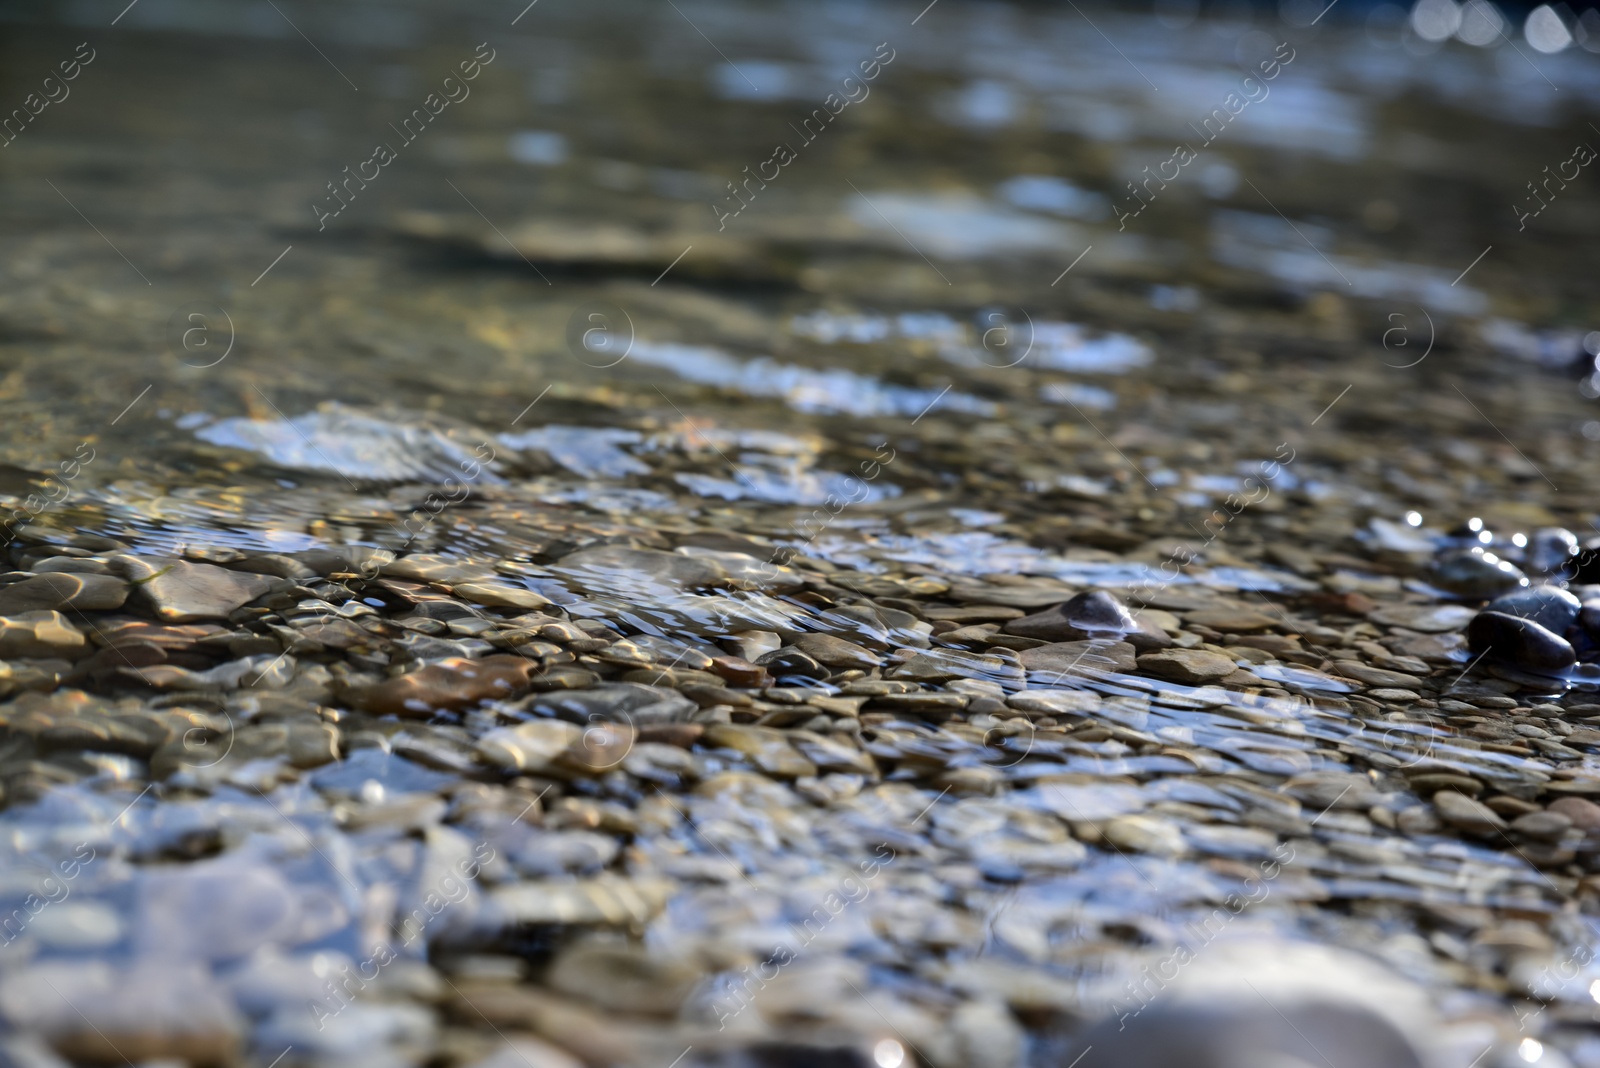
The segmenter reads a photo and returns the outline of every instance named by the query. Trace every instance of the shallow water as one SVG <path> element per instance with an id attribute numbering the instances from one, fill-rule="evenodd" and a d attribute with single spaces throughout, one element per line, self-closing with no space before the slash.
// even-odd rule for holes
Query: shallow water
<path id="1" fill-rule="evenodd" d="M 13 516 L 9 587 L 45 570 L 117 576 L 128 602 L 65 609 L 79 641 L 39 634 L 7 653 L 0 895 L 0 1015 L 76 1060 L 281 1063 L 782 1064 L 1053 1064 L 1242 884 L 1259 887 L 1228 936 L 1346 947 L 1379 959 L 1428 1006 L 1428 1063 L 1463 1066 L 1486 1054 L 1600 1065 L 1592 1022 L 1598 827 L 1508 832 L 1429 802 L 1441 788 L 1500 802 L 1503 817 L 1600 792 L 1599 707 L 1483 675 L 1422 571 L 1435 533 L 1479 515 L 1500 540 L 1550 525 L 1592 535 L 1599 442 L 1587 242 L 1600 232 L 1600 205 L 1579 178 L 1519 227 L 1530 183 L 1596 137 L 1600 56 L 1423 43 L 1362 10 L 1294 26 L 1269 13 L 1172 25 L 1143 14 L 1001 5 L 521 4 L 462 13 L 434 4 L 4 4 L 2 99 L 20 102 L 87 37 L 94 58 L 0 153 L 2 506 Z M 1091 588 L 1121 593 L 1149 628 L 1233 658 L 1239 671 L 1197 683 L 1105 649 L 1033 666 L 999 626 Z M 151 576 L 122 554 L 276 576 L 270 593 L 161 625 Z M 511 651 L 539 668 L 538 685 L 390 709 L 370 688 Z M 823 636 L 848 640 L 859 659 L 752 674 L 722 663 Z M 1210 142 L 1193 128 L 1277 47 L 1280 73 Z M 1175 178 L 1146 183 L 1178 138 L 1196 151 Z M 833 92 L 861 98 L 800 129 Z"/>

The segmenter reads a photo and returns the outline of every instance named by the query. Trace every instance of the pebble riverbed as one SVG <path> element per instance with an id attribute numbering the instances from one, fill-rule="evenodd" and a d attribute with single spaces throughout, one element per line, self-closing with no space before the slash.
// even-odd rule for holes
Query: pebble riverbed
<path id="1" fill-rule="evenodd" d="M 94 44 L 73 91 L 6 148 L 0 300 L 0 505 L 9 517 L 0 575 L 0 1065 L 139 1064 L 601 1068 L 1153 1068 L 1173 1061 L 1232 1068 L 1245 1039 L 1329 1068 L 1600 1067 L 1600 527 L 1588 247 L 1600 210 L 1575 187 L 1523 232 L 1501 194 L 1569 150 L 1600 95 L 1593 56 L 1575 47 L 1526 71 L 1508 50 L 1424 48 L 1377 23 L 1191 22 L 986 5 L 608 5 L 458 15 L 420 2 L 371 11 L 284 3 L 322 57 L 278 18 L 144 0 L 113 30 L 83 5 L 5 6 L 0 89 L 31 92 L 24 62 Z M 1286 40 L 1295 57 L 1200 162 L 1119 229 L 1127 181 L 1171 151 L 1167 137 Z M 873 56 L 871 88 L 734 215 L 725 185 Z M 472 93 L 335 207 L 324 187 L 473 56 Z"/>

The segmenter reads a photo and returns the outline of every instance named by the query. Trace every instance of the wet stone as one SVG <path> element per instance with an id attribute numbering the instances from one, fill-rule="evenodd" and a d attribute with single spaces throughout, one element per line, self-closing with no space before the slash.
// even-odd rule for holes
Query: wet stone
<path id="1" fill-rule="evenodd" d="M 1476 614 L 1473 609 L 1460 605 L 1440 605 L 1434 604 L 1420 605 L 1404 604 L 1382 606 L 1369 613 L 1367 617 L 1374 622 L 1388 626 L 1401 627 L 1428 634 L 1448 632 L 1463 629 Z"/>
<path id="2" fill-rule="evenodd" d="M 475 660 L 453 657 L 398 677 L 351 692 L 352 704 L 368 712 L 418 718 L 426 718 L 440 711 L 463 711 L 487 700 L 512 698 L 526 691 L 538 664 L 521 657 L 501 654 Z"/>
<path id="3" fill-rule="evenodd" d="M 163 621 L 179 623 L 225 619 L 236 609 L 257 599 L 273 588 L 274 580 L 262 576 L 179 559 L 120 556 L 112 562 L 134 586 L 140 596 Z"/>
<path id="4" fill-rule="evenodd" d="M 1571 818 L 1556 811 L 1539 811 L 1525 814 L 1514 819 L 1511 824 L 1511 829 L 1520 834 L 1539 839 L 1553 841 L 1561 838 L 1564 833 L 1575 825 Z"/>
<path id="5" fill-rule="evenodd" d="M 1068 642 L 1095 638 L 1115 639 L 1140 627 L 1120 601 L 1105 591 L 1082 592 L 1059 605 L 1005 622 L 1002 629 L 1008 634 L 1051 642 Z"/>
<path id="6" fill-rule="evenodd" d="M 1218 681 L 1234 673 L 1236 665 L 1230 658 L 1221 654 L 1197 649 L 1172 649 L 1145 654 L 1136 661 L 1140 670 L 1159 677 L 1186 684 L 1199 685 Z"/>
<path id="7" fill-rule="evenodd" d="M 589 689 L 546 693 L 535 699 L 535 706 L 542 711 L 573 723 L 588 725 L 599 722 L 623 722 L 638 726 L 685 721 L 698 707 L 694 701 L 671 689 L 635 683 L 605 683 Z"/>
<path id="8" fill-rule="evenodd" d="M 758 665 L 764 668 L 776 678 L 825 679 L 832 673 L 812 657 L 794 648 L 785 648 L 763 656 L 757 661 Z"/>
<path id="9" fill-rule="evenodd" d="M 1417 676 L 1372 666 L 1351 660 L 1340 660 L 1329 670 L 1339 677 L 1356 681 L 1373 688 L 1394 688 L 1414 691 L 1424 687 L 1423 680 Z"/>
<path id="10" fill-rule="evenodd" d="M 546 981 L 555 990 L 577 997 L 587 997 L 603 1008 L 624 1013 L 636 1013 L 654 1016 L 669 1016 L 676 1013 L 700 978 L 694 969 L 653 956 L 640 948 L 589 943 L 573 946 L 562 954 L 551 968 Z"/>
<path id="11" fill-rule="evenodd" d="M 242 1039 L 245 1022 L 203 965 L 174 960 L 143 963 L 120 969 L 105 961 L 43 961 L 12 971 L 0 984 L 0 1010 L 14 1026 L 43 1034 L 58 1052 L 74 1060 L 103 1064 L 124 1063 L 127 1058 L 142 1060 L 170 1059 L 195 1064 L 233 1063 Z"/>
<path id="12" fill-rule="evenodd" d="M 56 657 L 76 659 L 88 650 L 84 635 L 59 612 L 48 610 L 34 610 L 0 618 L 0 658 L 29 657 Z"/>
<path id="13" fill-rule="evenodd" d="M 128 597 L 129 584 L 121 578 L 105 575 L 58 573 L 38 575 L 0 588 L 0 615 L 10 616 L 40 610 L 57 610 L 71 608 L 84 611 L 110 610 L 121 607 Z"/>
<path id="14" fill-rule="evenodd" d="M 574 552 L 562 558 L 557 566 L 558 570 L 573 577 L 587 589 L 599 593 L 612 592 L 619 577 L 642 578 L 672 588 L 685 590 L 718 587 L 726 584 L 729 576 L 725 568 L 714 560 L 655 550 L 629 548 L 617 544 Z"/>
<path id="15" fill-rule="evenodd" d="M 1562 635 L 1578 616 L 1582 607 L 1578 598 L 1564 589 L 1549 585 L 1538 585 L 1517 590 L 1497 598 L 1484 607 L 1484 611 L 1519 617 L 1540 625 L 1556 635 Z"/>
<path id="16" fill-rule="evenodd" d="M 456 779 L 453 775 L 431 769 L 377 748 L 360 748 L 354 750 L 345 760 L 320 769 L 310 774 L 311 783 L 317 790 L 338 796 L 373 801 L 404 794 L 430 794 Z"/>
<path id="17" fill-rule="evenodd" d="M 839 669 L 850 669 L 854 668 L 869 669 L 876 667 L 881 663 L 881 658 L 865 648 L 852 642 L 826 634 L 806 634 L 794 641 L 794 647 L 820 664 Z"/>
<path id="18" fill-rule="evenodd" d="M 1083 1035 L 1080 1068 L 1161 1068 L 1179 1064 L 1213 1066 L 1328 1064 L 1369 1068 L 1420 1068 L 1422 1061 L 1408 1039 L 1389 1021 L 1364 1007 L 1316 1001 L 1254 1007 L 1241 994 L 1239 1004 L 1155 1004 L 1121 1018 L 1113 1016 Z"/>
<path id="19" fill-rule="evenodd" d="M 1110 672 L 1131 672 L 1136 666 L 1134 647 L 1126 643 L 1100 640 L 1051 643 L 1022 651 L 1016 655 L 1023 668 L 1031 674 L 1048 678 L 1052 676 L 1083 676 L 1092 677 Z"/>
<path id="20" fill-rule="evenodd" d="M 1562 797 L 1548 804 L 1548 811 L 1561 815 L 1571 821 L 1572 826 L 1589 834 L 1600 834 L 1600 805 L 1579 797 Z"/>
<path id="21" fill-rule="evenodd" d="M 1496 612 L 1485 611 L 1479 614 L 1468 627 L 1467 638 L 1472 651 L 1530 672 L 1556 675 L 1576 664 L 1576 655 L 1571 645 L 1564 638 L 1531 620 Z"/>
<path id="22" fill-rule="evenodd" d="M 1282 621 L 1266 614 L 1242 608 L 1209 609 L 1185 613 L 1184 620 L 1193 627 L 1205 627 L 1219 632 L 1244 634 L 1261 632 L 1281 625 Z"/>
<path id="23" fill-rule="evenodd" d="M 550 601 L 529 589 L 504 583 L 477 582 L 457 584 L 453 589 L 456 595 L 471 603 L 493 607 L 532 610 L 548 606 Z"/>
<path id="24" fill-rule="evenodd" d="M 1432 801 L 1439 816 L 1446 824 L 1476 835 L 1493 835 L 1506 829 L 1507 824 L 1499 815 L 1485 805 L 1453 790 L 1442 790 L 1433 795 Z"/>
<path id="25" fill-rule="evenodd" d="M 1449 553 L 1435 560 L 1427 575 L 1429 581 L 1440 588 L 1468 599 L 1484 599 L 1497 597 L 1527 583 L 1526 577 L 1513 564 L 1484 553 L 1480 548 L 1462 552 Z"/>

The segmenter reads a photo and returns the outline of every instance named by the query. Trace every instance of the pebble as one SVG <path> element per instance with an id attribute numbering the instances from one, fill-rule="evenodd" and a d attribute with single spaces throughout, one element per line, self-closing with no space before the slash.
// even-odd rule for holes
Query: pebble
<path id="1" fill-rule="evenodd" d="M 1428 573 L 1428 580 L 1438 587 L 1462 597 L 1476 600 L 1496 597 L 1527 584 L 1527 577 L 1512 564 L 1476 548 L 1467 551 L 1450 553 L 1439 557 L 1434 561 Z"/>
<path id="2" fill-rule="evenodd" d="M 1087 591 L 1075 595 L 1059 605 L 1005 622 L 1002 630 L 1008 634 L 1051 642 L 1063 642 L 1093 639 L 1115 639 L 1140 629 L 1139 624 L 1116 597 L 1103 591 Z"/>
<path id="3" fill-rule="evenodd" d="M 1137 664 L 1134 647 L 1126 643 L 1092 640 L 1051 643 L 1018 652 L 1018 661 L 1025 670 L 1048 679 L 1052 676 L 1075 676 L 1092 677 L 1110 672 L 1132 672 Z"/>
<path id="4" fill-rule="evenodd" d="M 492 699 L 508 699 L 526 691 L 538 664 L 518 656 L 502 654 L 475 660 L 452 657 L 395 678 L 350 692 L 350 699 L 359 708 L 380 715 L 388 714 L 413 718 L 427 718 L 440 711 L 461 711 Z"/>
<path id="5" fill-rule="evenodd" d="M 1368 613 L 1368 619 L 1385 626 L 1399 627 L 1428 634 L 1455 631 L 1464 628 L 1476 614 L 1476 610 L 1460 605 L 1424 605 L 1403 604 L 1381 606 Z"/>
<path id="6" fill-rule="evenodd" d="M 1187 624 L 1196 627 L 1203 627 L 1223 633 L 1255 633 L 1282 626 L 1282 620 L 1256 611 L 1240 608 L 1222 608 L 1218 609 L 1207 609 L 1185 613 L 1184 618 Z"/>
<path id="7" fill-rule="evenodd" d="M 551 603 L 546 598 L 524 587 L 492 582 L 469 582 L 454 586 L 454 593 L 471 603 L 492 607 L 534 610 L 546 607 Z"/>
<path id="8" fill-rule="evenodd" d="M 727 570 L 714 560 L 649 549 L 638 549 L 616 544 L 572 552 L 561 559 L 554 569 L 575 579 L 585 589 L 598 593 L 615 592 L 617 581 L 653 581 L 677 590 L 708 589 L 725 585 L 729 578 Z"/>
<path id="9" fill-rule="evenodd" d="M 676 1014 L 701 977 L 693 968 L 654 956 L 642 948 L 591 942 L 574 945 L 561 954 L 549 970 L 545 982 L 553 989 L 574 996 L 587 998 L 604 1008 L 623 1013 L 667 1017 Z"/>
<path id="10" fill-rule="evenodd" d="M 1243 1068 L 1247 1065 L 1337 1065 L 1341 1068 L 1421 1068 L 1423 1061 L 1403 1032 L 1374 1012 L 1343 1004 L 1296 999 L 1285 1004 L 1281 992 L 1276 997 L 1263 993 L 1261 1006 L 1249 1004 L 1247 990 L 1237 1003 L 1190 1004 L 1133 1003 L 1134 1012 L 1107 1019 L 1081 1036 L 1081 1053 L 1063 1057 L 1063 1063 L 1076 1059 L 1081 1068 L 1165 1068 L 1178 1064 L 1218 1068 Z"/>
<path id="11" fill-rule="evenodd" d="M 1516 616 L 1538 624 L 1556 635 L 1562 635 L 1577 618 L 1582 606 L 1578 598 L 1560 587 L 1549 585 L 1538 585 L 1519 589 L 1495 599 L 1485 606 L 1484 611 Z"/>
<path id="12" fill-rule="evenodd" d="M 543 770 L 579 739 L 584 731 L 578 725 L 559 719 L 540 719 L 510 727 L 497 728 L 485 734 L 477 743 L 477 751 L 490 763 L 512 770 Z"/>
<path id="13" fill-rule="evenodd" d="M 127 598 L 130 586 L 123 579 L 107 575 L 79 574 L 57 572 L 34 576 L 0 588 L 0 615 L 9 616 L 40 610 L 57 610 L 70 608 L 86 611 L 112 610 L 121 607 Z"/>
<path id="14" fill-rule="evenodd" d="M 0 618 L 0 658 L 33 657 L 57 657 L 75 659 L 89 651 L 84 635 L 59 612 L 51 610 L 33 610 Z"/>
<path id="15" fill-rule="evenodd" d="M 839 669 L 871 669 L 880 666 L 881 658 L 867 649 L 855 643 L 831 635 L 821 634 L 806 634 L 795 640 L 794 647 L 820 664 Z"/>
<path id="16" fill-rule="evenodd" d="M 11 970 L 0 982 L 0 1011 L 14 1027 L 42 1033 L 61 1055 L 77 1061 L 108 1064 L 167 1059 L 196 1064 L 233 1064 L 239 1053 L 245 1021 L 207 970 L 193 962 L 178 960 L 146 961 L 119 968 L 106 961 L 59 960 L 38 962 Z"/>
<path id="17" fill-rule="evenodd" d="M 1539 528 L 1529 538 L 1526 555 L 1529 569 L 1538 574 L 1555 574 L 1572 566 L 1580 550 L 1577 536 L 1565 528 Z"/>
<path id="18" fill-rule="evenodd" d="M 118 556 L 112 562 L 161 620 L 177 623 L 225 619 L 235 610 L 257 599 L 273 588 L 274 580 L 262 576 L 174 558 Z"/>
<path id="19" fill-rule="evenodd" d="M 1485 611 L 1479 614 L 1468 627 L 1467 638 L 1471 650 L 1530 672 L 1557 675 L 1576 664 L 1576 656 L 1572 646 L 1562 637 L 1531 620 L 1496 612 Z"/>
<path id="20" fill-rule="evenodd" d="M 1553 841 L 1559 839 L 1568 830 L 1574 826 L 1574 820 L 1556 810 L 1527 813 L 1512 820 L 1511 828 L 1521 834 L 1540 839 Z"/>
<path id="21" fill-rule="evenodd" d="M 589 725 L 604 722 L 624 722 L 636 727 L 685 721 L 699 707 L 694 701 L 673 690 L 644 684 L 619 682 L 601 684 L 588 689 L 552 692 L 540 695 L 534 702 L 538 709 L 574 723 Z"/>
<path id="22" fill-rule="evenodd" d="M 485 1057 L 471 1062 L 469 1068 L 583 1068 L 583 1062 L 564 1051 L 535 1036 L 512 1033 L 502 1033 L 503 1045 Z"/>
<path id="23" fill-rule="evenodd" d="M 1600 834 L 1600 805 L 1579 797 L 1562 797 L 1550 803 L 1547 807 L 1549 812 L 1561 815 L 1571 821 L 1572 826 L 1588 834 Z"/>
<path id="24" fill-rule="evenodd" d="M 1140 815 L 1130 815 L 1115 818 L 1105 825 L 1102 832 L 1107 841 L 1123 849 L 1164 856 L 1175 856 L 1183 853 L 1187 848 L 1182 831 L 1175 823 L 1155 817 Z"/>
<path id="25" fill-rule="evenodd" d="M 1238 668 L 1232 659 L 1222 654 L 1198 649 L 1171 649 L 1144 654 L 1136 659 L 1139 669 L 1159 677 L 1186 684 L 1201 685 L 1218 681 L 1234 673 Z"/>
<path id="26" fill-rule="evenodd" d="M 1508 825 L 1499 815 L 1485 805 L 1453 790 L 1441 790 L 1433 795 L 1432 800 L 1440 818 L 1448 825 L 1459 828 L 1471 834 L 1489 836 L 1506 829 Z"/>

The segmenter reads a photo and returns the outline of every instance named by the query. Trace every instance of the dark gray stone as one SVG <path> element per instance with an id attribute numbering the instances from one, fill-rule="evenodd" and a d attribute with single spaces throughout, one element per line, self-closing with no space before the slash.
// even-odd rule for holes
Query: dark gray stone
<path id="1" fill-rule="evenodd" d="M 1581 603 L 1577 597 L 1565 590 L 1553 585 L 1538 585 L 1516 590 L 1497 598 L 1485 606 L 1485 610 L 1516 616 L 1535 622 L 1558 635 L 1562 635 L 1578 616 L 1581 609 Z"/>
<path id="2" fill-rule="evenodd" d="M 1326 1002 L 1254 1007 L 1157 1006 L 1107 1019 L 1082 1036 L 1080 1068 L 1243 1068 L 1248 1065 L 1327 1065 L 1333 1068 L 1421 1068 L 1421 1058 L 1407 1038 L 1391 1024 L 1368 1010 Z"/>
<path id="3" fill-rule="evenodd" d="M 1496 597 L 1527 584 L 1526 576 L 1512 564 L 1477 549 L 1448 553 L 1435 560 L 1427 575 L 1427 580 L 1437 587 L 1467 599 L 1486 599 Z"/>
<path id="4" fill-rule="evenodd" d="M 1533 621 L 1504 613 L 1484 611 L 1474 618 L 1467 628 L 1468 647 L 1474 652 L 1529 672 L 1550 675 L 1559 674 L 1577 663 L 1574 648 L 1565 639 Z"/>

